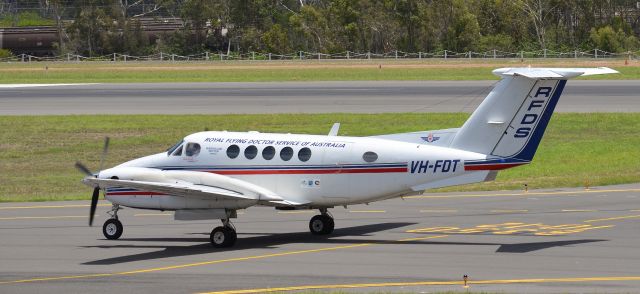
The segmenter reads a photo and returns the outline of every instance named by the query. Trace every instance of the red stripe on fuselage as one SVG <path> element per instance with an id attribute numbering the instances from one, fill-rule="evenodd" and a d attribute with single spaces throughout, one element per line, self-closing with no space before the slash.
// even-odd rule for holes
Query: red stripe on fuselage
<path id="1" fill-rule="evenodd" d="M 279 170 L 220 170 L 208 171 L 206 172 L 224 175 L 258 175 L 281 174 L 335 174 L 358 173 L 406 173 L 409 169 L 406 167 L 396 167 L 392 168 L 378 168 L 356 169 L 342 169 L 338 168 L 334 169 L 301 169 Z"/>
<path id="2" fill-rule="evenodd" d="M 465 165 L 464 169 L 467 171 L 488 170 L 500 170 L 514 167 L 526 164 L 527 163 L 502 163 L 500 164 L 491 164 L 469 165 Z"/>

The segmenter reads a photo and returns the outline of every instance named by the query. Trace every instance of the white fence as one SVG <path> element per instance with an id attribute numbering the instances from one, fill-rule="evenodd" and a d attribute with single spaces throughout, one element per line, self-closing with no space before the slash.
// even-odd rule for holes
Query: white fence
<path id="1" fill-rule="evenodd" d="M 582 51 L 559 52 L 545 49 L 546 50 L 534 51 L 506 52 L 497 50 L 483 52 L 457 52 L 446 50 L 435 52 L 421 52 L 413 53 L 398 51 L 394 51 L 382 54 L 369 52 L 363 53 L 348 51 L 334 54 L 316 53 L 300 51 L 288 54 L 262 53 L 256 52 L 227 54 L 206 52 L 186 56 L 168 53 L 161 53 L 145 56 L 137 56 L 115 53 L 107 55 L 90 57 L 69 53 L 64 55 L 49 57 L 41 57 L 25 54 L 4 58 L 0 58 L 0 62 L 23 62 L 56 61 L 78 62 L 83 61 L 119 61 L 123 62 L 130 61 L 201 61 L 244 60 L 262 60 L 266 61 L 279 60 L 350 60 L 387 59 L 506 59 L 545 58 L 572 58 L 609 59 L 613 58 L 637 60 L 640 56 L 640 51 L 633 51 L 621 53 L 612 53 L 597 49 Z"/>

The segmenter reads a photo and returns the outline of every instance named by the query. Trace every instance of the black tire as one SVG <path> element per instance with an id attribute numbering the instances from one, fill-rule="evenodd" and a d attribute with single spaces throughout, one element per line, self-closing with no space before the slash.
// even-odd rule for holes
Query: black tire
<path id="1" fill-rule="evenodd" d="M 222 227 L 217 227 L 213 229 L 210 235 L 210 240 L 213 247 L 219 248 L 223 248 L 230 247 L 234 245 L 237 239 L 237 235 L 236 231 L 230 228 Z"/>
<path id="2" fill-rule="evenodd" d="M 326 216 L 327 220 L 327 224 L 328 224 L 326 229 L 325 234 L 331 234 L 334 230 L 335 223 L 333 218 Z"/>
<path id="3" fill-rule="evenodd" d="M 237 239 L 237 233 L 234 229 L 230 228 L 225 228 L 230 232 L 228 232 L 231 238 L 229 242 L 228 247 L 230 247 L 234 245 L 236 243 Z"/>
<path id="4" fill-rule="evenodd" d="M 309 225 L 310 232 L 315 235 L 324 235 L 332 233 L 334 229 L 334 220 L 330 217 L 326 215 L 316 215 L 310 220 Z"/>
<path id="5" fill-rule="evenodd" d="M 106 238 L 110 240 L 114 240 L 119 239 L 123 232 L 123 226 L 121 222 L 119 220 L 115 219 L 109 219 L 104 223 L 103 228 L 103 234 Z"/>

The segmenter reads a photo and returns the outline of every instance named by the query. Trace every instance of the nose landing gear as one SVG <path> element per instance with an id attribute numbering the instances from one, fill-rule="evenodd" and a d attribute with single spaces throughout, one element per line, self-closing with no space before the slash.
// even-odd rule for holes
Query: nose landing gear
<path id="1" fill-rule="evenodd" d="M 335 223 L 332 216 L 327 212 L 329 211 L 325 208 L 320 209 L 321 214 L 316 216 L 312 217 L 309 223 L 309 228 L 311 233 L 315 235 L 325 235 L 333 233 Z"/>
<path id="2" fill-rule="evenodd" d="M 103 234 L 107 239 L 112 240 L 119 239 L 123 232 L 123 225 L 118 219 L 117 213 L 120 208 L 118 204 L 113 204 L 111 211 L 107 212 L 112 217 L 106 221 L 103 226 Z"/>

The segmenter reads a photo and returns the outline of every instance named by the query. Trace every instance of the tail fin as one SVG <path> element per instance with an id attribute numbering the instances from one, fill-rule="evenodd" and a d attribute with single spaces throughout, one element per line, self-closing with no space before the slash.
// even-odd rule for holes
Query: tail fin
<path id="1" fill-rule="evenodd" d="M 617 73 L 617 71 L 607 68 L 503 68 L 494 70 L 493 73 L 503 78 L 465 123 L 452 141 L 450 147 L 458 149 L 480 153 L 488 155 L 488 159 L 477 163 L 478 169 L 501 169 L 531 162 L 567 80 L 576 76 Z M 466 169 L 473 169 L 474 163 L 468 161 L 465 165 Z"/>

